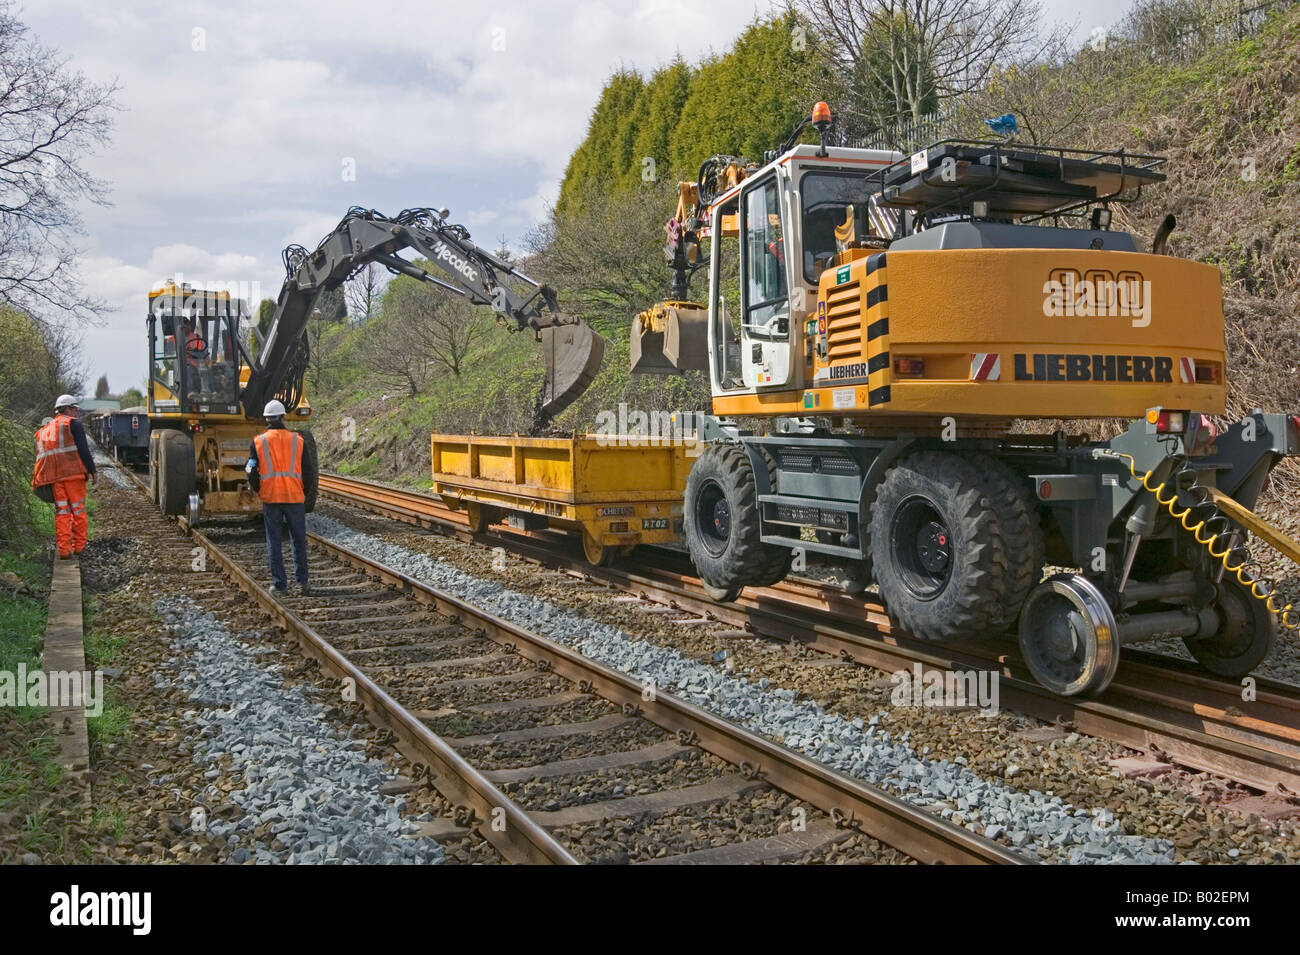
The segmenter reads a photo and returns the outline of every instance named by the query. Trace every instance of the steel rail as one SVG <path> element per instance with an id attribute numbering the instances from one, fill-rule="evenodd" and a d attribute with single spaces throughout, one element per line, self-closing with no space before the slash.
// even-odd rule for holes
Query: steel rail
<path id="1" fill-rule="evenodd" d="M 999 640 L 992 646 L 954 646 L 923 643 L 892 629 L 883 607 L 807 580 L 792 577 L 771 588 L 747 588 L 734 604 L 714 604 L 691 572 L 650 563 L 610 568 L 596 568 L 552 537 L 511 532 L 474 535 L 459 514 L 429 495 L 337 475 L 321 475 L 321 492 L 328 498 L 473 542 L 508 543 L 518 556 L 756 634 L 799 643 L 819 651 L 887 671 L 909 670 L 918 663 L 925 669 L 998 671 L 1001 702 L 1016 711 L 1133 748 L 1157 753 L 1177 764 L 1228 777 L 1256 789 L 1300 792 L 1300 695 L 1292 685 L 1255 677 L 1254 699 L 1246 703 L 1241 684 L 1206 674 L 1181 661 L 1126 649 L 1117 677 L 1102 698 L 1060 698 L 1039 686 L 1026 669 L 1013 640 Z"/>
<path id="2" fill-rule="evenodd" d="M 748 777 L 761 780 L 826 812 L 839 826 L 866 834 L 925 864 L 1038 864 L 1038 859 L 1014 851 L 873 787 L 840 773 L 666 692 L 647 693 L 641 681 L 318 535 L 308 533 L 309 541 L 332 557 L 394 587 L 411 598 L 452 617 L 537 665 L 621 706 L 625 713 L 646 719 L 734 765 Z M 223 570 L 299 643 L 305 653 L 338 678 L 353 681 L 357 696 L 375 723 L 393 732 L 404 755 L 428 767 L 435 787 L 455 803 L 473 808 L 476 828 L 512 862 L 576 864 L 569 852 L 453 749 L 262 586 L 207 535 L 178 518 L 177 523 L 219 563 Z M 488 824 L 497 809 L 506 812 L 505 830 Z M 148 490 L 132 475 L 141 490 Z"/>
<path id="3" fill-rule="evenodd" d="M 621 706 L 627 715 L 638 715 L 740 768 L 749 776 L 760 779 L 830 814 L 832 818 L 890 845 L 921 862 L 956 864 L 1024 864 L 1035 861 L 953 824 L 943 818 L 829 768 L 689 702 L 659 690 L 648 690 L 643 682 L 585 656 L 549 638 L 536 634 L 412 577 L 311 532 L 309 541 L 340 561 L 380 579 L 442 613 L 473 621 L 487 638 L 553 672 Z"/>
<path id="4" fill-rule="evenodd" d="M 217 544 L 182 518 L 176 518 L 177 524 L 221 566 L 222 570 L 295 640 L 306 655 L 318 661 L 325 672 L 350 683 L 373 723 L 394 733 L 398 749 L 415 764 L 427 768 L 432 786 L 458 807 L 466 807 L 473 812 L 469 823 L 511 863 L 577 865 L 577 861 L 560 843 L 459 754 L 336 649 L 303 620 L 291 612 Z M 146 495 L 149 489 L 133 474 L 123 470 Z M 492 823 L 504 813 L 504 827 Z"/>

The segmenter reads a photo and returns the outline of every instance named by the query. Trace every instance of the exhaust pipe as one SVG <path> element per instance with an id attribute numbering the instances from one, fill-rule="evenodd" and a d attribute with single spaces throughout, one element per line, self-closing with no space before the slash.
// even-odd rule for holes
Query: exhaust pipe
<path id="1" fill-rule="evenodd" d="M 1175 228 L 1177 223 L 1176 217 L 1172 214 L 1167 214 L 1158 229 L 1153 240 L 1152 249 L 1153 254 L 1162 255 L 1166 254 L 1166 247 L 1170 235 Z"/>

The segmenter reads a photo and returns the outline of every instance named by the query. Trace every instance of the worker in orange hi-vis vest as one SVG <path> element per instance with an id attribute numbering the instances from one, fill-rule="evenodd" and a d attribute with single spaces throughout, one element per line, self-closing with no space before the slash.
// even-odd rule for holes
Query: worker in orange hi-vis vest
<path id="1" fill-rule="evenodd" d="M 84 550 L 87 542 L 86 485 L 87 475 L 92 484 L 96 483 L 96 470 L 83 427 L 77 418 L 78 410 L 77 399 L 65 393 L 58 398 L 55 405 L 56 415 L 36 433 L 37 454 L 32 485 L 38 495 L 55 506 L 56 542 L 60 559 L 68 559 Z"/>
<path id="2" fill-rule="evenodd" d="M 304 477 L 310 481 L 314 475 L 304 475 L 304 440 L 300 434 L 286 429 L 283 420 L 286 410 L 282 402 L 274 399 L 266 404 L 263 415 L 267 423 L 267 431 L 253 439 L 246 468 L 250 486 L 261 498 L 268 554 L 274 591 L 280 595 L 288 591 L 283 556 L 283 525 L 287 523 L 293 547 L 296 581 L 302 594 L 309 594 Z"/>

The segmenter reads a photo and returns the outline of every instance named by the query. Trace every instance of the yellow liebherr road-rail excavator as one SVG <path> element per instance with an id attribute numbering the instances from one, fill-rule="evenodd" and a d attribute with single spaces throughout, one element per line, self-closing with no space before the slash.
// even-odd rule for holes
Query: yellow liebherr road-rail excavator
<path id="1" fill-rule="evenodd" d="M 545 378 L 535 411 L 538 422 L 547 422 L 583 393 L 600 368 L 604 342 L 586 323 L 560 312 L 555 292 L 473 243 L 465 227 L 447 222 L 447 210 L 409 209 L 390 219 L 372 210 L 353 208 L 312 253 L 297 245 L 283 250 L 286 275 L 266 335 L 261 335 L 256 358 L 249 352 L 247 304 L 225 290 L 203 290 L 168 282 L 148 294 L 150 475 L 154 500 L 166 514 L 183 515 L 194 525 L 206 514 L 259 513 L 260 501 L 246 486 L 244 469 L 252 437 L 262 430 L 264 403 L 277 398 L 288 408 L 287 422 L 302 423 L 312 420 L 303 382 L 309 359 L 306 327 L 320 293 L 340 287 L 356 270 L 371 262 L 440 287 L 493 310 L 509 330 L 532 330 L 544 349 Z M 446 278 L 439 278 L 397 254 L 411 248 L 438 268 Z M 305 432 L 304 454 L 314 460 L 317 451 L 310 432 Z M 316 487 L 306 487 L 308 511 L 315 505 Z"/>
<path id="2" fill-rule="evenodd" d="M 819 103 L 810 118 L 822 144 L 794 146 L 798 133 L 762 163 L 721 155 L 704 163 L 697 182 L 681 184 L 679 209 L 667 227 L 673 298 L 638 316 L 631 331 L 634 372 L 705 371 L 711 383 L 713 414 L 703 418 L 706 446 L 686 481 L 682 532 L 694 563 L 714 599 L 733 600 L 745 585 L 772 585 L 808 554 L 850 566 L 853 590 L 875 583 L 891 617 L 913 636 L 939 641 L 979 637 L 1017 626 L 1025 662 L 1041 684 L 1062 695 L 1099 692 L 1111 681 L 1122 644 L 1179 636 L 1202 666 L 1220 675 L 1244 676 L 1268 654 L 1279 619 L 1294 628 L 1297 618 L 1247 566 L 1246 535 L 1253 530 L 1295 557 L 1298 549 L 1251 513 L 1270 470 L 1300 442 L 1297 416 L 1257 413 L 1219 433 L 1208 416 L 1225 412 L 1225 336 L 1219 271 L 1168 254 L 1169 216 L 1146 252 L 1129 233 L 1110 229 L 1112 206 L 1163 180 L 1159 156 L 948 140 L 911 155 L 827 145 L 830 109 Z M 1114 440 L 1011 432 L 1014 418 L 1137 418 Z M 707 268 L 707 301 L 689 301 L 689 277 Z M 1042 579 L 1050 565 L 1076 569 Z"/>

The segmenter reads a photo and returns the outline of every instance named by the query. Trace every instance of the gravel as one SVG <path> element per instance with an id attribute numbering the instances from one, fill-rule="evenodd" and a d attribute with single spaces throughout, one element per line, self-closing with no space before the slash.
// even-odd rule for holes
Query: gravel
<path id="1" fill-rule="evenodd" d="M 968 768 L 964 756 L 949 760 L 925 758 L 910 747 L 906 734 L 896 739 L 881 726 L 881 716 L 849 719 L 829 712 L 788 689 L 773 689 L 724 672 L 548 602 L 481 579 L 441 561 L 354 530 L 322 514 L 309 517 L 310 530 L 575 649 L 589 657 L 656 685 L 849 775 L 892 792 L 911 803 L 937 812 L 956 824 L 1052 861 L 1078 863 L 1173 863 L 1175 848 L 1171 841 L 1127 835 L 1103 809 L 1089 810 L 1068 804 L 1060 797 L 1033 790 L 1020 791 L 980 777 Z"/>
<path id="2" fill-rule="evenodd" d="M 229 861 L 239 863 L 253 856 L 258 863 L 295 863 L 436 864 L 443 861 L 443 849 L 432 839 L 412 838 L 419 828 L 404 816 L 405 798 L 380 796 L 379 787 L 394 778 L 382 764 L 365 756 L 365 741 L 341 737 L 330 729 L 325 707 L 307 698 L 300 687 L 287 687 L 272 664 L 259 663 L 249 646 L 189 599 L 165 597 L 153 604 L 181 654 L 167 662 L 172 673 L 155 673 L 154 683 L 159 690 L 173 683 L 183 689 L 196 706 L 182 715 L 198 739 L 193 761 L 210 766 L 203 774 L 211 785 L 195 799 L 209 804 L 208 835 L 234 846 Z M 224 796 L 216 781 L 239 777 L 244 788 L 230 790 L 228 798 L 244 812 L 241 818 L 226 821 L 215 814 Z"/>
<path id="3" fill-rule="evenodd" d="M 91 450 L 95 462 L 97 474 L 116 487 L 134 489 L 135 486 L 127 476 L 122 473 L 117 462 L 98 450 Z"/>

